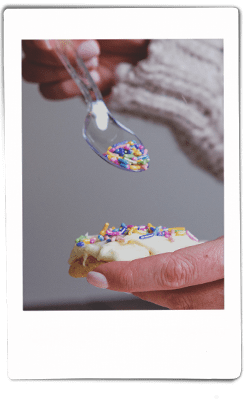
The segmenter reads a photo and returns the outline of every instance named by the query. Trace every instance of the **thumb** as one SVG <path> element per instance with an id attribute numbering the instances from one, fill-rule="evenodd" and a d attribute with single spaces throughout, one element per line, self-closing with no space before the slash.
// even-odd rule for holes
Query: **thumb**
<path id="1" fill-rule="evenodd" d="M 113 262 L 100 265 L 93 271 L 87 275 L 87 281 L 93 285 L 102 288 L 107 288 L 111 290 L 129 292 L 140 292 L 160 290 L 171 290 L 191 286 L 222 279 L 224 275 L 224 239 L 222 237 L 212 241 L 182 249 L 170 253 L 166 253 L 135 260 L 128 262 Z"/>

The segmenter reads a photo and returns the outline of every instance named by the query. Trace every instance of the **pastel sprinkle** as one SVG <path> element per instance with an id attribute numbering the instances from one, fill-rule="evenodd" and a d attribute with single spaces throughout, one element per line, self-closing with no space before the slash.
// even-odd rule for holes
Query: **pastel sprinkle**
<path id="1" fill-rule="evenodd" d="M 141 166 L 139 165 L 131 165 L 130 168 L 132 170 L 140 170 L 141 168 Z"/>
<path id="2" fill-rule="evenodd" d="M 155 228 L 153 234 L 154 232 L 155 237 L 159 232 L 160 230 L 160 226 Z M 151 229 L 152 229 L 152 228 L 151 227 Z"/>
<path id="3" fill-rule="evenodd" d="M 191 239 L 198 242 L 198 239 L 187 230 L 183 227 L 178 227 L 168 228 L 165 226 L 158 226 L 156 227 L 149 223 L 146 225 L 126 225 L 125 223 L 121 223 L 119 229 L 112 225 L 112 228 L 109 227 L 109 223 L 105 223 L 103 227 L 98 236 L 94 236 L 90 237 L 88 234 L 82 235 L 75 240 L 77 247 L 83 247 L 87 244 L 93 244 L 99 241 L 100 242 L 106 241 L 106 243 L 117 241 L 120 242 L 125 242 L 125 237 L 137 233 L 142 240 L 156 236 L 160 236 L 171 242 L 175 241 L 176 236 L 182 236 L 187 235 Z"/>
<path id="4" fill-rule="evenodd" d="M 120 231 L 120 235 L 123 235 L 127 229 L 127 227 L 125 227 Z"/>
<path id="5" fill-rule="evenodd" d="M 83 247 L 86 245 L 81 241 L 79 241 L 76 245 L 79 247 Z"/>
<path id="6" fill-rule="evenodd" d="M 186 233 L 189 238 L 195 241 L 198 241 L 198 239 L 192 234 L 187 230 Z"/>
<path id="7" fill-rule="evenodd" d="M 104 236 L 107 229 L 109 225 L 109 223 L 105 223 L 103 228 L 102 229 L 99 234 L 103 236 Z"/>
<path id="8" fill-rule="evenodd" d="M 82 235 L 74 241 L 77 243 L 81 241 L 87 237 L 83 235 Z"/>
<path id="9" fill-rule="evenodd" d="M 132 141 L 125 141 L 114 144 L 111 148 L 111 145 L 103 155 L 106 158 L 112 163 L 121 167 L 122 168 L 134 171 L 146 170 L 148 169 L 150 160 L 148 154 L 148 150 L 144 148 L 142 144 L 138 143 L 134 140 Z"/>
<path id="10" fill-rule="evenodd" d="M 146 239 L 154 236 L 154 234 L 148 234 L 140 236 L 139 235 L 139 239 Z"/>

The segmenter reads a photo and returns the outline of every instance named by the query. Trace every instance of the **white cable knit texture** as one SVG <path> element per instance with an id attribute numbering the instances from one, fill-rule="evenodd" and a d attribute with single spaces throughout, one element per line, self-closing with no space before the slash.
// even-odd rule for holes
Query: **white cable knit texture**
<path id="1" fill-rule="evenodd" d="M 222 181 L 224 171 L 223 152 L 223 41 L 218 39 L 204 39 L 200 40 L 185 39 L 181 40 L 152 40 L 149 45 L 148 57 L 138 63 L 135 67 L 125 63 L 119 64 L 117 71 L 118 83 L 113 89 L 109 107 L 116 111 L 131 113 L 144 118 L 149 118 L 165 124 L 170 127 L 177 141 L 181 148 L 195 164 L 210 172 L 218 179 Z"/>

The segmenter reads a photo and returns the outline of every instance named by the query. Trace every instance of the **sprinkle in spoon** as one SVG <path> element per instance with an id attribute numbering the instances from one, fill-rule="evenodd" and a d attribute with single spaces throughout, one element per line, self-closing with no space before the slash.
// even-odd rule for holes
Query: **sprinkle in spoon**
<path id="1" fill-rule="evenodd" d="M 148 152 L 145 148 L 141 140 L 136 136 L 134 132 L 119 122 L 109 111 L 104 101 L 101 93 L 88 70 L 88 69 L 70 40 L 55 40 L 55 50 L 59 58 L 68 72 L 79 88 L 87 106 L 87 114 L 83 126 L 82 133 L 84 138 L 95 153 L 104 160 L 110 164 L 123 170 L 135 172 L 139 172 L 147 170 L 149 166 L 149 159 Z M 77 66 L 73 66 L 67 55 L 67 50 L 74 54 Z"/>

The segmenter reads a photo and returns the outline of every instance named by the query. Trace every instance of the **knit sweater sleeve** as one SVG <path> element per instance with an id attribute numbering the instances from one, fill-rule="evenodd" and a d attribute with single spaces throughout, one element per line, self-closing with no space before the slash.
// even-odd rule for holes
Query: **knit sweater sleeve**
<path id="1" fill-rule="evenodd" d="M 109 106 L 115 111 L 128 113 L 160 122 L 168 126 L 171 130 L 180 147 L 193 163 L 214 175 L 218 180 L 222 181 L 224 171 L 223 160 L 223 40 L 209 39 L 195 40 L 191 39 L 175 40 L 154 40 L 150 41 L 147 58 L 141 61 L 135 66 L 124 63 L 118 65 L 117 72 L 118 82 L 113 88 Z"/>

